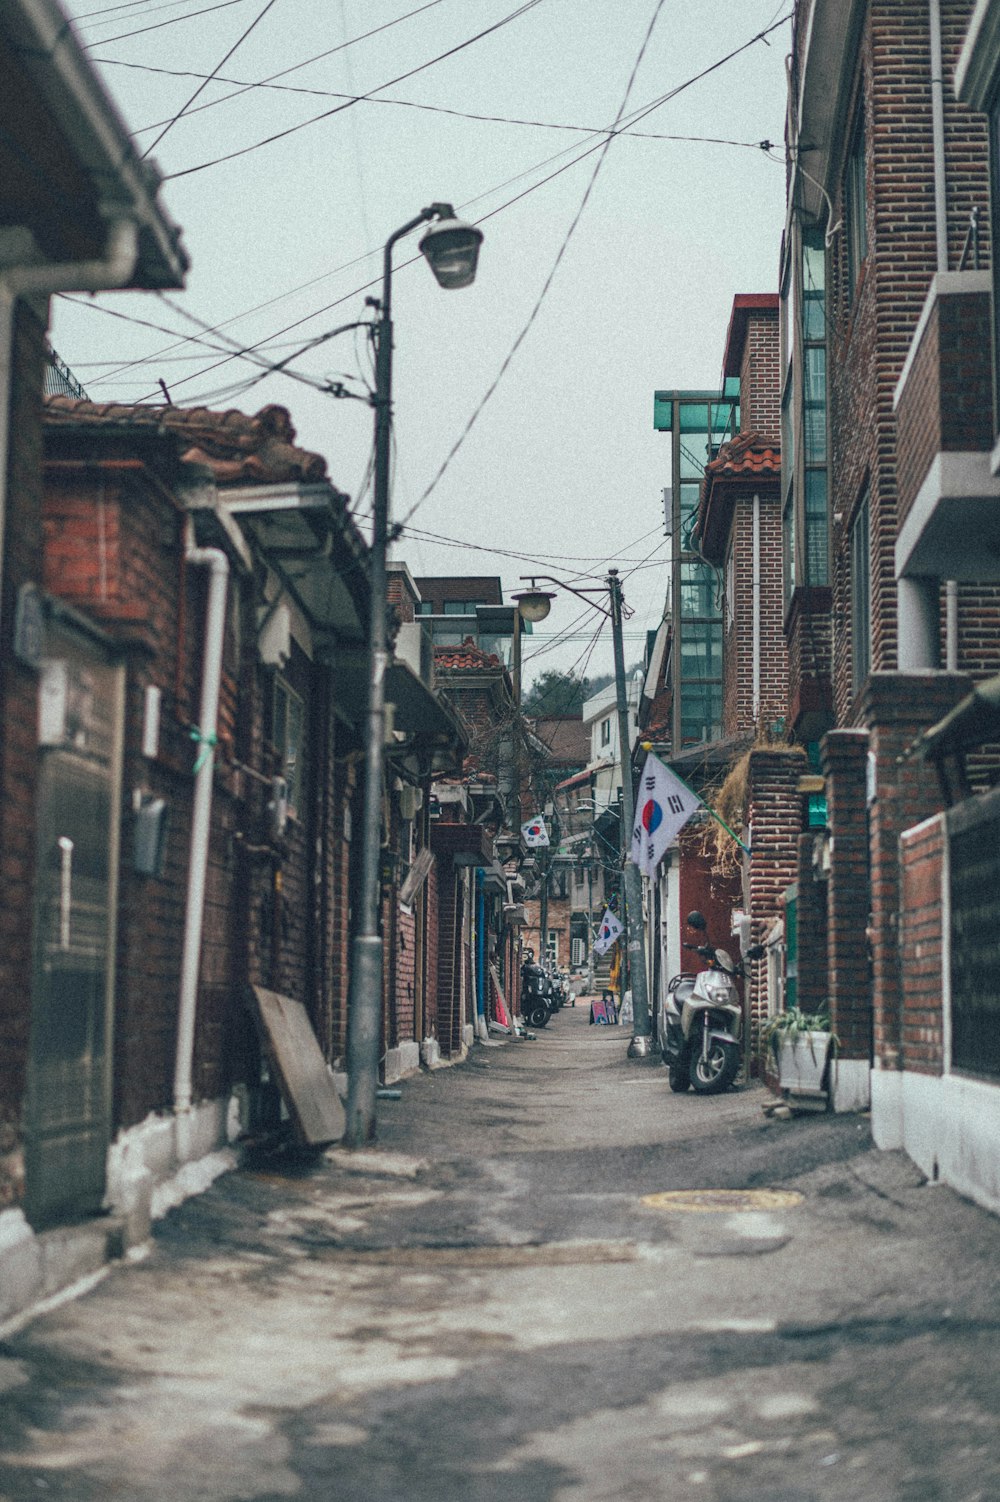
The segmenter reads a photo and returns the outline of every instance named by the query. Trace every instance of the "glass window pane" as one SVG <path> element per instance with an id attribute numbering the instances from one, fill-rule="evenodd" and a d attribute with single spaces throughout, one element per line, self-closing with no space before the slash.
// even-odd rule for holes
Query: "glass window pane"
<path id="1" fill-rule="evenodd" d="M 806 582 L 811 585 L 826 585 L 829 581 L 828 543 L 827 474 L 826 469 L 808 470 L 805 479 L 805 508 Z"/>
<path id="2" fill-rule="evenodd" d="M 682 434 L 701 432 L 707 432 L 709 420 L 708 403 L 681 403 L 679 417 L 679 429 Z"/>
<path id="3" fill-rule="evenodd" d="M 825 341 L 825 251 L 822 233 L 809 234 L 803 235 L 802 260 L 803 296 L 803 338 L 807 341 Z"/>
<path id="4" fill-rule="evenodd" d="M 719 610 L 716 602 L 717 578 L 715 570 L 707 564 L 683 562 L 681 566 L 681 618 L 718 616 Z"/>
<path id="5" fill-rule="evenodd" d="M 825 346 L 809 346 L 804 351 L 803 383 L 804 387 L 804 449 L 806 462 L 824 462 L 826 458 L 826 353 Z"/>
<path id="6" fill-rule="evenodd" d="M 680 648 L 681 672 L 685 687 L 689 679 L 706 679 L 722 677 L 722 622 L 716 621 L 687 623 L 684 628 Z"/>
<path id="7" fill-rule="evenodd" d="M 680 478 L 701 478 L 709 458 L 709 436 L 707 427 L 684 434 L 681 439 L 680 452 Z"/>
<path id="8" fill-rule="evenodd" d="M 671 431 L 673 423 L 673 402 L 663 397 L 661 393 L 654 392 L 654 430 L 661 431 Z"/>

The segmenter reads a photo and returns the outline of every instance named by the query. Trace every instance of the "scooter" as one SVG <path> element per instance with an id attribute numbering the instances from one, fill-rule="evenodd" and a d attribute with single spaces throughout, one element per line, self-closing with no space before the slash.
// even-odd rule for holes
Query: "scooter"
<path id="1" fill-rule="evenodd" d="M 696 974 L 684 972 L 671 979 L 658 1019 L 661 1056 L 668 1069 L 671 1090 L 684 1094 L 691 1086 L 699 1094 L 721 1093 L 730 1087 L 739 1069 L 743 1008 L 734 977 L 747 975 L 743 963 L 737 965 L 727 952 L 707 943 L 699 944 L 684 942 L 682 948 L 694 951 L 709 962 L 709 968 Z M 687 927 L 704 934 L 708 927 L 702 914 L 694 910 L 686 919 Z M 746 959 L 757 960 L 767 951 L 757 944 L 746 951 Z"/>
<path id="2" fill-rule="evenodd" d="M 521 1014 L 532 1028 L 542 1028 L 546 1026 L 554 1010 L 550 996 L 550 982 L 543 967 L 535 962 L 533 951 L 528 948 L 521 969 L 521 982 L 520 1005 Z"/>

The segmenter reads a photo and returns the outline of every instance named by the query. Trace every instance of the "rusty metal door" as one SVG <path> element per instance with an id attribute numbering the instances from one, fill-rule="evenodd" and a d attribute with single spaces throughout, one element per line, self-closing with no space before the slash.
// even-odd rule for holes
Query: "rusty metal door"
<path id="1" fill-rule="evenodd" d="M 31 1035 L 25 1141 L 27 1215 L 36 1228 L 97 1213 L 103 1200 L 107 1150 L 111 1132 L 111 1037 L 118 852 L 123 675 L 101 644 L 59 620 L 47 623 L 40 687 L 36 873 Z"/>

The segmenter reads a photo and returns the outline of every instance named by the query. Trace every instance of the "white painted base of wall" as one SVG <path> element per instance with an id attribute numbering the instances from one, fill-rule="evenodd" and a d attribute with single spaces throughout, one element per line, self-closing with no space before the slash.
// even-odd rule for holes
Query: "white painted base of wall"
<path id="1" fill-rule="evenodd" d="M 463 1025 L 462 1032 L 462 1039 L 463 1047 L 467 1050 L 471 1049 L 474 1043 L 476 1035 L 474 1027 L 471 1024 Z"/>
<path id="2" fill-rule="evenodd" d="M 385 1061 L 385 1084 L 389 1085 L 419 1070 L 421 1060 L 419 1044 L 414 1040 L 407 1040 L 400 1043 L 397 1047 L 387 1050 Z"/>
<path id="3" fill-rule="evenodd" d="M 109 1261 L 141 1245 L 149 1237 L 151 1222 L 189 1197 L 204 1191 L 219 1175 L 237 1166 L 237 1158 L 230 1146 L 244 1126 L 236 1097 L 198 1103 L 185 1117 L 150 1115 L 145 1121 L 119 1134 L 109 1149 L 105 1201 L 109 1216 L 36 1233 L 18 1207 L 0 1212 L 0 1322 L 22 1322 L 62 1298 L 91 1286 Z"/>
<path id="4" fill-rule="evenodd" d="M 943 1182 L 994 1213 L 1000 1213 L 1000 1086 L 958 1076 L 931 1077 L 909 1072 L 872 1074 L 872 1131 L 878 1147 L 902 1147 L 929 1180 Z"/>
<path id="5" fill-rule="evenodd" d="M 851 1060 L 838 1058 L 830 1063 L 830 1091 L 833 1110 L 840 1113 L 849 1113 L 867 1110 L 870 1102 L 870 1083 L 871 1069 L 867 1060 Z"/>
<path id="6" fill-rule="evenodd" d="M 443 1067 L 444 1062 L 441 1057 L 439 1041 L 433 1037 L 426 1037 L 420 1047 L 421 1061 L 426 1068 L 431 1069 Z"/>
<path id="7" fill-rule="evenodd" d="M 119 1134 L 109 1149 L 105 1201 L 112 1213 L 126 1220 L 128 1245 L 136 1245 L 148 1236 L 150 1223 L 192 1195 L 203 1192 L 220 1174 L 236 1167 L 236 1157 L 228 1146 L 239 1134 L 243 1126 L 238 1098 L 232 1097 L 198 1103 L 182 1116 L 151 1114 L 142 1122 Z"/>

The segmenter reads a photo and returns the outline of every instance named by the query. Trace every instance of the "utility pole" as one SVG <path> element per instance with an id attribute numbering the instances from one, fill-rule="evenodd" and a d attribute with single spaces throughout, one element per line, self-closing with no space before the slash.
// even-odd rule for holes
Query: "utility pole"
<path id="1" fill-rule="evenodd" d="M 624 662 L 622 622 L 622 591 L 617 569 L 610 568 L 608 578 L 611 607 L 618 722 L 619 755 L 621 759 L 623 808 L 621 836 L 626 906 L 626 936 L 633 1009 L 633 1035 L 628 1051 L 629 1058 L 647 1057 L 651 1051 L 651 1027 L 646 972 L 641 877 L 631 855 L 631 843 L 634 824 L 634 801 Z"/>

